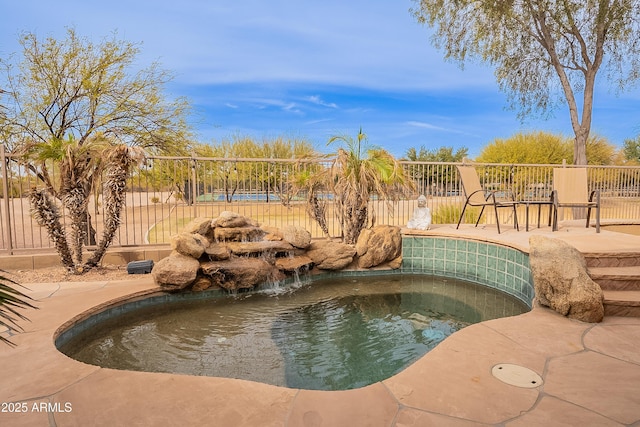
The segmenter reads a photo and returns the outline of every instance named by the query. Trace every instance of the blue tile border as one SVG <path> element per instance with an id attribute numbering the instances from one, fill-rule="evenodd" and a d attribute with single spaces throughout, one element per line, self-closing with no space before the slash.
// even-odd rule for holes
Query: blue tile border
<path id="1" fill-rule="evenodd" d="M 403 260 L 401 268 L 396 270 L 347 270 L 317 274 L 307 277 L 312 280 L 337 277 L 371 275 L 426 274 L 460 279 L 496 289 L 512 295 L 531 309 L 534 295 L 534 290 L 530 271 L 528 254 L 512 248 L 489 243 L 464 239 L 414 236 L 403 236 Z M 165 293 L 131 301 L 120 303 L 94 314 L 76 323 L 60 333 L 55 339 L 55 344 L 58 348 L 79 333 L 91 328 L 108 319 L 144 307 L 152 306 L 169 302 L 194 300 L 229 296 L 227 292 L 218 290 L 192 293 Z M 288 285 L 296 279 L 290 278 L 279 285 Z"/>
<path id="2" fill-rule="evenodd" d="M 505 292 L 517 298 L 531 308 L 534 296 L 534 289 L 530 270 L 528 254 L 513 248 L 485 242 L 454 238 L 419 236 L 403 236 L 403 262 L 400 271 L 404 273 L 432 274 L 470 281 Z"/>

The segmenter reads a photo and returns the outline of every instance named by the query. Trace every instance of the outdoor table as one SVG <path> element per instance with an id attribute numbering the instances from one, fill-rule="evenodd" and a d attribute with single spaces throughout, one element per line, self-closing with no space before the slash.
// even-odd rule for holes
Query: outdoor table
<path id="1" fill-rule="evenodd" d="M 544 205 L 548 205 L 551 210 L 553 203 L 549 200 L 523 200 L 518 203 L 525 205 L 525 228 L 528 233 L 529 229 L 529 207 L 532 205 L 537 205 L 538 209 L 537 216 L 537 227 L 540 228 L 541 207 Z"/>

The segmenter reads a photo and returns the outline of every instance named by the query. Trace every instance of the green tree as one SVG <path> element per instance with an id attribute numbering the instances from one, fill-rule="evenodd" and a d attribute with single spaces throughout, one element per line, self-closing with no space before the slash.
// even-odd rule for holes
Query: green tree
<path id="1" fill-rule="evenodd" d="M 572 141 L 565 136 L 538 131 L 527 133 L 518 133 L 506 139 L 497 138 L 483 148 L 480 154 L 475 160 L 482 163 L 525 164 L 561 164 L 563 160 L 572 161 Z M 588 140 L 586 148 L 589 159 L 589 164 L 598 165 L 610 165 L 615 163 L 616 155 L 616 148 L 604 138 L 593 134 Z"/>
<path id="2" fill-rule="evenodd" d="M 121 144 L 141 146 L 149 152 L 175 152 L 183 149 L 190 136 L 186 118 L 190 106 L 184 98 L 169 100 L 162 94 L 163 86 L 173 78 L 170 73 L 160 68 L 158 62 L 137 72 L 133 70 L 139 49 L 135 44 L 117 40 L 114 36 L 97 45 L 78 36 L 74 29 L 67 29 L 67 39 L 59 40 L 51 38 L 41 41 L 33 32 L 21 35 L 22 61 L 16 64 L 10 61 L 14 56 L 0 62 L 5 80 L 1 85 L 5 90 L 1 99 L 6 111 L 0 123 L 0 135 L 13 152 L 32 145 L 67 139 L 71 135 L 82 147 L 90 138 L 100 135 Z"/>
<path id="3" fill-rule="evenodd" d="M 461 162 L 468 154 L 468 148 L 464 147 L 459 148 L 453 153 L 453 147 L 441 147 L 436 150 L 427 149 L 422 145 L 418 151 L 413 147 L 409 148 L 406 153 L 406 159 L 412 161 L 435 162 L 441 162 L 454 163 Z"/>
<path id="4" fill-rule="evenodd" d="M 564 159 L 568 161 L 572 158 L 571 143 L 565 136 L 539 131 L 538 132 L 522 133 L 518 133 L 506 139 L 497 138 L 483 147 L 479 155 L 475 160 L 479 162 L 486 163 L 521 164 L 561 164 Z"/>
<path id="5" fill-rule="evenodd" d="M 452 167 L 417 164 L 409 164 L 408 167 L 409 174 L 413 180 L 417 182 L 419 190 L 422 194 L 426 194 L 430 193 L 435 194 L 445 192 L 457 178 Z M 406 159 L 412 162 L 429 162 L 458 163 L 468 156 L 468 148 L 464 147 L 458 148 L 454 154 L 453 147 L 441 147 L 436 150 L 431 150 L 421 146 L 418 151 L 413 147 L 409 148 L 406 153 Z"/>
<path id="6" fill-rule="evenodd" d="M 632 162 L 637 164 L 640 163 L 640 137 L 633 139 L 626 139 L 623 144 L 622 153 L 624 157 L 627 161 Z"/>
<path id="7" fill-rule="evenodd" d="M 390 201 L 395 200 L 407 190 L 413 190 L 413 183 L 405 175 L 401 165 L 387 150 L 367 145 L 367 138 L 361 128 L 356 138 L 345 135 L 331 137 L 328 146 L 336 142 L 341 143 L 330 166 L 323 171 L 313 175 L 304 183 L 311 205 L 309 209 L 313 217 L 325 231 L 326 223 L 326 214 L 321 201 L 325 199 L 319 192 L 328 191 L 333 195 L 338 220 L 342 229 L 342 238 L 345 243 L 354 244 L 362 231 L 368 224 L 371 218 L 368 206 L 371 195 L 375 195 L 388 202 L 391 210 Z"/>
<path id="8" fill-rule="evenodd" d="M 640 17 L 640 2 L 636 0 L 617 1 L 611 0 L 514 0 L 506 1 L 484 0 L 414 0 L 418 6 L 412 12 L 418 21 L 436 29 L 433 38 L 435 46 L 444 50 L 446 58 L 463 64 L 469 58 L 478 58 L 494 67 L 497 81 L 501 89 L 508 95 L 511 106 L 519 109 L 519 117 L 523 118 L 534 111 L 548 112 L 561 100 L 567 104 L 575 137 L 573 148 L 575 165 L 587 165 L 587 142 L 591 131 L 593 100 L 596 77 L 601 69 L 606 69 L 608 78 L 621 90 L 640 76 L 640 26 L 636 25 Z"/>
<path id="9" fill-rule="evenodd" d="M 283 205 L 288 207 L 296 191 L 296 187 L 290 182 L 300 170 L 308 164 L 304 166 L 298 161 L 303 160 L 316 158 L 320 155 L 315 149 L 312 144 L 303 139 L 287 139 L 280 137 L 271 140 L 264 140 L 262 144 L 263 157 L 266 159 L 279 159 L 296 160 L 289 163 L 277 162 L 267 162 L 267 167 L 263 169 L 260 176 L 261 180 L 266 186 L 267 194 L 276 194 Z"/>
<path id="10" fill-rule="evenodd" d="M 96 265 L 114 236 L 113 227 L 118 225 L 127 176 L 131 165 L 140 159 L 140 149 L 152 152 L 175 152 L 183 148 L 189 134 L 185 116 L 188 105 L 185 100 L 167 101 L 162 94 L 163 85 L 171 78 L 155 64 L 134 74 L 129 72 L 139 51 L 135 45 L 112 39 L 97 45 L 78 37 L 73 29 L 69 29 L 65 41 L 49 38 L 42 42 L 32 33 L 25 33 L 20 40 L 24 57 L 15 70 L 12 62 L 2 61 L 6 83 L 3 101 L 8 108 L 0 122 L 0 135 L 14 152 L 22 154 L 26 165 L 45 185 L 30 194 L 32 211 L 37 221 L 45 227 L 59 252 L 63 265 L 75 273 L 81 273 Z M 87 239 L 87 234 L 94 234 L 90 226 L 88 201 L 105 169 L 105 232 L 96 252 L 87 263 L 83 263 L 82 250 L 85 243 L 93 243 L 94 239 Z M 55 199 L 59 200 L 70 218 L 71 229 L 68 237 L 61 221 L 62 213 Z M 113 191 L 122 191 L 116 196 Z"/>
<path id="11" fill-rule="evenodd" d="M 586 151 L 588 159 L 588 164 L 593 165 L 613 165 L 618 163 L 618 151 L 614 145 L 609 142 L 606 138 L 598 135 L 591 135 L 587 141 Z"/>
<path id="12" fill-rule="evenodd" d="M 210 175 L 209 181 L 213 183 L 212 187 L 224 191 L 226 202 L 231 202 L 236 192 L 243 189 L 248 191 L 259 190 L 267 195 L 267 202 L 277 197 L 283 205 L 288 205 L 295 192 L 290 182 L 292 177 L 299 165 L 295 160 L 314 158 L 318 155 L 312 144 L 303 139 L 292 139 L 281 137 L 270 139 L 263 139 L 260 143 L 249 137 L 235 135 L 230 139 L 225 139 L 218 143 L 196 145 L 195 150 L 197 156 L 230 159 L 238 159 L 234 161 L 215 161 L 212 167 L 202 171 L 198 176 Z M 282 159 L 293 160 L 289 163 L 272 161 L 276 159 Z"/>

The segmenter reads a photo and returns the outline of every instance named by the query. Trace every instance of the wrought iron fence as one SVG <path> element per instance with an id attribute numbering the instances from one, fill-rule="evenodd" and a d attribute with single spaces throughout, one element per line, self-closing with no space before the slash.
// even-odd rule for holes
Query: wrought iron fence
<path id="1" fill-rule="evenodd" d="M 312 175 L 329 166 L 330 160 L 239 159 L 184 157 L 160 157 L 156 156 L 134 171 L 129 179 L 125 209 L 122 213 L 122 224 L 112 246 L 132 246 L 169 243 L 169 238 L 195 217 L 216 217 L 223 211 L 233 211 L 252 218 L 264 227 L 280 228 L 286 225 L 299 225 L 310 231 L 315 238 L 323 236 L 321 229 L 306 213 L 306 195 L 295 182 L 302 175 Z M 389 204 L 374 195 L 368 205 L 374 223 L 405 226 L 417 204 L 416 199 L 421 193 L 427 197 L 434 223 L 456 223 L 464 200 L 460 186 L 455 163 L 402 162 L 405 172 L 415 183 L 415 193 L 403 195 Z M 53 249 L 46 232 L 30 215 L 27 195 L 32 188 L 43 186 L 36 174 L 18 158 L 6 153 L 1 149 L 2 206 L 0 210 L 0 254 Z M 562 165 L 475 164 L 484 188 L 504 197 L 514 197 L 520 201 L 548 199 L 552 188 L 553 168 Z M 602 219 L 640 220 L 640 167 L 588 166 L 589 188 L 600 190 L 602 199 Z M 89 201 L 90 234 L 101 234 L 104 213 L 99 187 Z M 330 235 L 339 236 L 342 230 L 334 212 L 333 200 L 337 196 L 325 192 L 324 197 L 327 204 Z M 495 223 L 496 219 L 489 213 L 482 219 L 487 223 Z M 508 213 L 498 221 L 507 223 L 513 220 Z M 56 165 L 52 164 L 50 173 L 56 179 Z M 568 219 L 572 210 L 566 210 L 565 214 Z"/>

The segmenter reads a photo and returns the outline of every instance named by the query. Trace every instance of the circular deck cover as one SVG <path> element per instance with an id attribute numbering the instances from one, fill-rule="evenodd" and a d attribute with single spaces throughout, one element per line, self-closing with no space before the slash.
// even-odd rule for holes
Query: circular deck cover
<path id="1" fill-rule="evenodd" d="M 507 363 L 495 365 L 492 369 L 492 375 L 498 379 L 508 384 L 523 388 L 533 388 L 543 385 L 543 380 L 539 375 L 530 369 L 517 365 Z"/>

